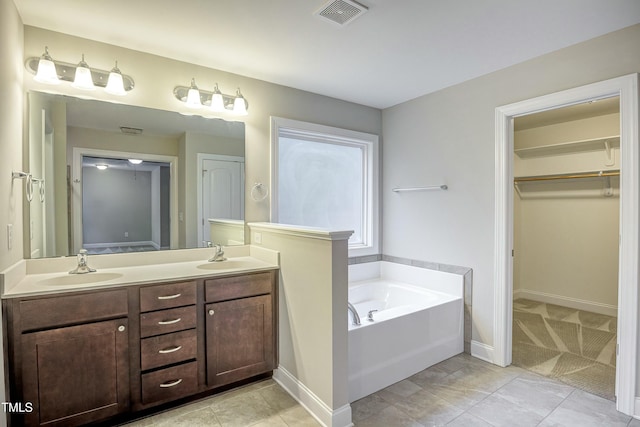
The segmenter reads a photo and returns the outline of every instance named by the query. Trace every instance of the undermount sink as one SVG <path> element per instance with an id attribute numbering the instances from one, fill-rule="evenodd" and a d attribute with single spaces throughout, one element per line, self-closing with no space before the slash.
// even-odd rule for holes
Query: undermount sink
<path id="1" fill-rule="evenodd" d="M 90 273 L 86 274 L 66 274 L 68 275 L 54 277 L 38 281 L 38 284 L 49 286 L 57 286 L 78 285 L 91 284 L 113 280 L 122 277 L 122 274 L 116 273 Z"/>
<path id="2" fill-rule="evenodd" d="M 244 260 L 225 260 L 227 261 L 212 262 L 208 262 L 204 264 L 198 265 L 197 268 L 207 270 L 222 270 L 233 269 L 254 268 L 260 265 L 254 261 Z"/>

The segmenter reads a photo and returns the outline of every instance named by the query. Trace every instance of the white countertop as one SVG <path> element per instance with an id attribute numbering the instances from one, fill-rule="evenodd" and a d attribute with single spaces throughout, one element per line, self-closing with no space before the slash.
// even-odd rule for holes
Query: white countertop
<path id="1" fill-rule="evenodd" d="M 88 265 L 98 271 L 85 274 L 68 274 L 76 265 L 76 257 L 70 257 L 35 260 L 23 260 L 0 274 L 0 281 L 3 286 L 2 298 L 63 293 L 80 290 L 112 288 L 119 286 L 154 283 L 210 277 L 239 273 L 246 273 L 272 270 L 278 267 L 278 252 L 260 248 L 244 246 L 225 248 L 227 260 L 220 262 L 208 262 L 208 257 L 212 255 L 211 248 L 199 249 L 128 254 L 89 256 Z"/>

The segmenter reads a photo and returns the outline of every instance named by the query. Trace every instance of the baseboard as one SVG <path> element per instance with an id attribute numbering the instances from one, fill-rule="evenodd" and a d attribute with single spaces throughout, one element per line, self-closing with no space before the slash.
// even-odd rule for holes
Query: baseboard
<path id="1" fill-rule="evenodd" d="M 558 305 L 575 309 L 582 310 L 605 315 L 617 317 L 617 306 L 605 304 L 563 296 L 524 289 L 519 290 L 514 290 L 513 295 L 514 299 L 521 298 L 531 299 L 531 300 Z"/>
<path id="2" fill-rule="evenodd" d="M 494 357 L 494 347 L 474 340 L 471 340 L 471 354 L 472 356 L 493 364 L 495 364 Z"/>
<path id="3" fill-rule="evenodd" d="M 296 400 L 322 425 L 326 427 L 349 427 L 353 426 L 351 408 L 350 404 L 346 404 L 340 408 L 333 410 L 319 398 L 307 387 L 283 367 L 279 366 L 274 372 L 273 379 Z"/>

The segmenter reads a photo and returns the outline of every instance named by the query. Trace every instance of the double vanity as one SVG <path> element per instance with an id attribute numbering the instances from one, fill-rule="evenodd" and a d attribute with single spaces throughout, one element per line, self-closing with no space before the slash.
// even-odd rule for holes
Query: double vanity
<path id="1" fill-rule="evenodd" d="M 88 259 L 97 272 L 85 274 L 67 274 L 76 265 L 73 257 L 42 260 L 25 260 L 3 275 L 3 321 L 7 353 L 8 401 L 22 404 L 10 417 L 11 425 L 46 426 L 70 426 L 103 421 L 113 423 L 135 418 L 172 403 L 216 392 L 258 377 L 271 375 L 277 363 L 277 319 L 278 253 L 261 248 L 245 246 L 230 249 L 229 258 L 220 262 L 207 262 L 211 249 L 204 249 L 151 253 L 107 255 Z"/>

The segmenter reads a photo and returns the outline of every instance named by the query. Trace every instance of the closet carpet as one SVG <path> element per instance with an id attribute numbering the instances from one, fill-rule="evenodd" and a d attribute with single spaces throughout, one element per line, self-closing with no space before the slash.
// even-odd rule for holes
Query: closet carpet
<path id="1" fill-rule="evenodd" d="M 613 317 L 525 299 L 516 299 L 513 304 L 513 331 L 512 364 L 545 376 L 557 379 L 567 384 L 610 400 L 614 400 L 617 318 Z"/>

